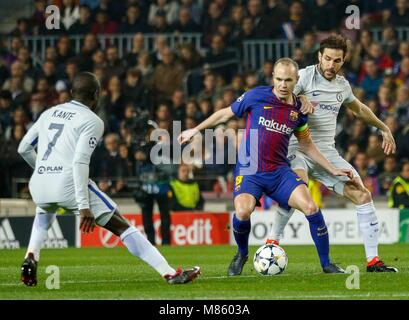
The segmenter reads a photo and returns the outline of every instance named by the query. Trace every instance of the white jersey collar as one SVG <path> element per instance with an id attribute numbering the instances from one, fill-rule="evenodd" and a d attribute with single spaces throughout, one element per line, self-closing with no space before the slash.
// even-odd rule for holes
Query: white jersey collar
<path id="1" fill-rule="evenodd" d="M 75 100 L 72 100 L 69 102 L 75 105 L 80 106 L 85 108 L 90 109 L 89 107 Z"/>

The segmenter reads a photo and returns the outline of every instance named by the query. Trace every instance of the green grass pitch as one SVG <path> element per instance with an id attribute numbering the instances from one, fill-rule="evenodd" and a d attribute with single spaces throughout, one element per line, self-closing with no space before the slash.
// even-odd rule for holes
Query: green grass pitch
<path id="1" fill-rule="evenodd" d="M 380 254 L 386 262 L 399 268 L 399 274 L 369 274 L 365 272 L 363 257 L 364 253 L 363 246 L 331 246 L 331 255 L 334 262 L 338 262 L 341 266 L 358 265 L 360 272 L 360 289 L 346 289 L 347 274 L 331 275 L 323 274 L 319 266 L 317 255 L 313 246 L 283 246 L 289 257 L 289 263 L 285 272 L 277 276 L 260 276 L 252 269 L 252 260 L 246 264 L 241 277 L 226 277 L 227 266 L 236 249 L 232 246 L 159 247 L 159 249 L 173 266 L 189 266 L 200 265 L 202 269 L 202 276 L 194 282 L 186 285 L 170 286 L 152 269 L 142 261 L 131 256 L 125 248 L 106 249 L 102 248 L 60 249 L 46 249 L 42 251 L 38 275 L 39 284 L 35 287 L 26 287 L 19 282 L 19 270 L 25 250 L 0 250 L 0 299 L 221 299 L 389 299 L 409 299 L 409 244 L 397 244 L 380 246 Z M 60 290 L 50 290 L 46 288 L 45 283 L 47 277 L 46 268 L 49 264 L 60 267 Z M 250 247 L 250 260 L 257 248 Z"/>

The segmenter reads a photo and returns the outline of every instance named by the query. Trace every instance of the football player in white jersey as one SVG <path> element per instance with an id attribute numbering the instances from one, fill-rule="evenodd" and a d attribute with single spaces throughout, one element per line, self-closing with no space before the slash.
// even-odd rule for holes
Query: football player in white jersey
<path id="1" fill-rule="evenodd" d="M 95 224 L 103 227 L 119 237 L 132 255 L 142 259 L 152 267 L 171 284 L 177 284 L 190 282 L 200 274 L 200 267 L 185 270 L 172 268 L 156 248 L 133 226 L 118 212 L 116 204 L 89 178 L 89 165 L 91 156 L 104 131 L 103 121 L 93 111 L 97 106 L 100 93 L 100 84 L 93 73 L 84 72 L 80 74 L 73 80 L 72 89 L 72 101 L 55 106 L 45 111 L 27 133 L 19 145 L 18 152 L 34 170 L 29 185 L 30 192 L 37 207 L 29 244 L 25 258 L 21 268 L 21 279 L 24 284 L 32 286 L 37 284 L 36 270 L 40 257 L 40 250 L 47 237 L 48 231 L 56 217 L 56 211 L 61 208 L 80 215 L 80 228 L 82 232 L 87 233 L 94 231 Z"/>
<path id="2" fill-rule="evenodd" d="M 339 154 L 335 148 L 335 136 L 337 117 L 342 104 L 353 111 L 357 118 L 379 129 L 383 139 L 382 147 L 386 156 L 396 151 L 395 141 L 388 127 L 364 104 L 353 95 L 350 84 L 343 76 L 337 75 L 344 63 L 347 50 L 346 40 L 341 35 L 333 35 L 321 42 L 318 55 L 319 63 L 305 68 L 299 71 L 299 79 L 294 93 L 305 95 L 315 107 L 315 112 L 309 115 L 309 125 L 312 139 L 319 149 L 335 167 L 352 169 L 355 177 L 349 181 L 343 177 L 330 175 L 307 156 L 301 152 L 295 139 L 291 139 L 288 155 L 293 170 L 307 182 L 309 176 L 319 181 L 332 191 L 350 200 L 356 205 L 358 224 L 363 237 L 367 263 L 367 272 L 398 272 L 396 268 L 387 266 L 379 259 L 378 250 L 378 237 L 379 227 L 370 191 L 365 187 L 357 171 L 345 160 Z M 274 222 L 267 243 L 273 243 L 278 244 L 285 226 L 288 222 L 294 210 L 289 211 L 280 207 L 275 215 Z"/>

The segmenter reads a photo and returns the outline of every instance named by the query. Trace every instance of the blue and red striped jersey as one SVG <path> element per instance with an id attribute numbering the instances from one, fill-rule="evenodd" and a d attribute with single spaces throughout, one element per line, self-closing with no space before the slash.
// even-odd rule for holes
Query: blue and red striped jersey
<path id="1" fill-rule="evenodd" d="M 243 162 L 244 150 L 246 158 L 249 159 L 251 164 L 257 163 L 257 172 L 270 172 L 283 165 L 290 165 L 287 157 L 289 141 L 290 137 L 294 131 L 301 132 L 308 129 L 307 121 L 308 117 L 300 112 L 301 103 L 299 99 L 295 97 L 294 105 L 287 104 L 278 99 L 273 92 L 272 86 L 261 86 L 252 89 L 246 92 L 235 101 L 231 106 L 232 110 L 236 116 L 241 117 L 247 112 L 247 119 L 246 130 L 242 140 L 239 152 L 238 167 L 244 167 L 249 166 L 248 160 Z"/>

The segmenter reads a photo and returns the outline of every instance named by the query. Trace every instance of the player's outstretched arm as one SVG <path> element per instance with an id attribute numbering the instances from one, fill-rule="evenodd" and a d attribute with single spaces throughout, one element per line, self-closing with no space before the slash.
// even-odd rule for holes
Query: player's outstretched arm
<path id="1" fill-rule="evenodd" d="M 351 180 L 353 177 L 352 170 L 348 169 L 343 169 L 334 167 L 326 158 L 315 145 L 312 140 L 309 134 L 307 136 L 300 138 L 297 134 L 297 137 L 301 151 L 322 167 L 331 174 L 335 176 L 348 176 Z"/>
<path id="2" fill-rule="evenodd" d="M 181 145 L 182 144 L 186 142 L 189 142 L 192 137 L 202 130 L 213 127 L 221 123 L 223 123 L 227 121 L 232 117 L 235 115 L 232 110 L 231 107 L 227 107 L 217 111 L 209 117 L 194 128 L 183 131 L 178 137 L 178 141 Z"/>
<path id="3" fill-rule="evenodd" d="M 361 102 L 357 99 L 355 99 L 350 103 L 345 105 L 352 110 L 356 116 L 358 118 L 370 125 L 374 126 L 380 130 L 382 134 L 383 138 L 382 148 L 383 148 L 385 154 L 388 155 L 396 152 L 396 144 L 393 136 L 389 128 L 374 114 L 370 108 Z"/>

